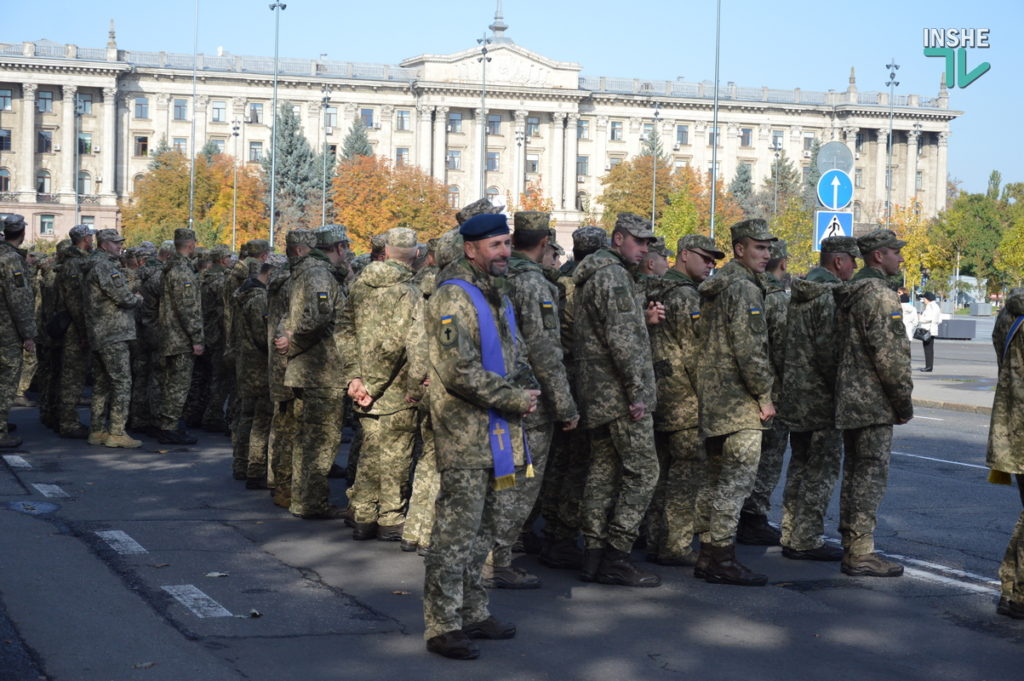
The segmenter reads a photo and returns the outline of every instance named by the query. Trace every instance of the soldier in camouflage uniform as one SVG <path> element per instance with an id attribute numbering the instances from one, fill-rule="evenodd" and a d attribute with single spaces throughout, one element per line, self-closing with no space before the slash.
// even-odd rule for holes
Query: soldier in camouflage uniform
<path id="1" fill-rule="evenodd" d="M 230 418 L 237 417 L 237 397 L 234 390 L 235 383 L 239 378 L 234 356 L 233 342 L 236 331 L 233 320 L 238 302 L 234 296 L 239 287 L 248 279 L 252 261 L 267 262 L 270 255 L 270 246 L 267 240 L 253 239 L 242 245 L 237 262 L 232 265 L 225 276 L 222 293 L 223 297 L 223 354 L 225 370 L 231 377 L 228 384 L 228 413 Z"/>
<path id="2" fill-rule="evenodd" d="M 56 284 L 58 293 L 57 312 L 69 321 L 61 345 L 60 382 L 58 400 L 58 431 L 61 437 L 83 439 L 89 435 L 88 430 L 80 422 L 76 408 L 83 392 L 89 353 L 87 325 L 84 314 L 84 300 L 85 291 L 84 276 L 89 254 L 93 251 L 94 230 L 86 225 L 77 225 L 68 233 L 73 246 L 65 253 L 56 278 Z"/>
<path id="3" fill-rule="evenodd" d="M 246 481 L 246 489 L 267 489 L 267 450 L 272 414 L 272 404 L 269 395 L 267 316 L 267 286 L 273 266 L 251 258 L 249 278 L 235 291 L 236 307 L 236 334 L 233 345 L 238 366 L 243 368 L 237 375 L 236 389 L 238 397 L 237 420 L 232 432 L 233 450 L 233 470 L 241 469 Z"/>
<path id="4" fill-rule="evenodd" d="M 65 313 L 58 322 L 57 313 L 59 297 L 56 283 L 57 273 L 69 250 L 73 249 L 70 239 L 64 239 L 57 243 L 55 256 L 47 259 L 40 284 L 40 289 L 42 325 L 38 327 L 40 348 L 39 387 L 40 392 L 39 401 L 40 422 L 52 430 L 58 430 L 58 399 L 60 383 L 60 358 L 66 327 L 71 322 Z M 81 431 L 88 435 L 88 428 L 79 423 Z"/>
<path id="5" fill-rule="evenodd" d="M 128 422 L 132 429 L 155 435 L 159 432 L 159 413 L 162 390 L 162 370 L 163 360 L 160 354 L 159 306 L 161 297 L 164 266 L 175 253 L 174 240 L 164 240 L 155 254 L 139 272 L 140 290 L 143 300 L 137 315 L 137 333 L 142 363 L 135 375 L 140 387 L 133 396 L 132 413 Z"/>
<path id="6" fill-rule="evenodd" d="M 640 263 L 635 274 L 635 278 L 645 301 L 659 300 L 661 278 L 669 270 L 669 260 L 673 255 L 672 251 L 665 244 L 664 237 L 657 237 Z"/>
<path id="7" fill-rule="evenodd" d="M 406 501 L 403 489 L 408 487 L 417 421 L 416 403 L 423 393 L 422 376 L 409 375 L 410 356 L 422 349 L 423 298 L 421 290 L 412 283 L 414 273 L 410 267 L 417 254 L 416 232 L 405 228 L 395 228 L 385 233 L 385 260 L 371 262 L 353 285 L 338 330 L 344 363 L 343 377 L 363 431 L 363 440 L 357 475 L 350 492 L 350 504 L 354 512 L 354 538 L 358 540 L 377 538 L 384 541 L 400 541 L 404 529 Z"/>
<path id="8" fill-rule="evenodd" d="M 210 390 L 211 384 L 212 365 L 210 355 L 212 350 L 204 343 L 204 353 L 193 358 L 193 366 L 188 394 L 183 407 L 182 420 L 187 428 L 200 428 L 202 424 L 202 419 L 210 400 L 211 394 Z M 198 246 L 191 259 L 196 271 L 199 289 L 200 307 L 204 310 L 203 285 L 207 274 L 212 268 L 213 250 Z M 204 341 L 206 338 L 204 321 Z M 205 319 L 205 310 L 203 314 Z"/>
<path id="9" fill-rule="evenodd" d="M 132 392 L 127 429 L 131 431 L 145 431 L 149 426 L 148 404 L 147 400 L 150 362 L 143 344 L 142 331 L 139 320 L 144 302 L 133 310 L 136 327 L 136 339 L 128 343 L 131 356 L 132 384 Z M 141 295 L 144 283 L 153 270 L 151 263 L 155 262 L 156 249 L 151 242 L 142 242 L 135 250 L 138 267 L 132 273 L 130 280 L 132 291 Z M 140 414 L 143 410 L 147 413 L 144 417 Z"/>
<path id="10" fill-rule="evenodd" d="M 986 461 L 991 470 L 990 481 L 1010 483 L 1014 473 L 1021 500 L 1024 504 L 1024 335 L 1019 331 L 1024 324 L 1024 288 L 1012 289 L 996 321 L 992 336 L 999 370 L 991 417 Z M 999 614 L 1016 619 L 1024 619 L 1024 511 L 1019 516 L 998 571 L 1001 589 L 997 610 Z"/>
<path id="11" fill-rule="evenodd" d="M 496 283 L 505 275 L 511 248 L 506 217 L 482 213 L 461 223 L 465 255 L 444 269 L 438 278 L 442 283 L 429 300 L 426 325 L 431 363 L 429 391 L 441 480 L 430 550 L 427 554 L 424 593 L 425 636 L 428 650 L 451 658 L 472 659 L 480 654 L 472 638 L 506 639 L 515 636 L 516 627 L 499 621 L 488 612 L 488 598 L 480 573 L 494 538 L 498 495 L 509 493 L 507 486 L 515 484 L 516 470 L 526 463 L 521 415 L 534 411 L 540 391 L 522 388 L 511 379 L 522 371 L 527 359 L 522 339 L 517 337 L 511 304 Z"/>
<path id="12" fill-rule="evenodd" d="M 583 495 L 582 528 L 585 543 L 584 564 L 580 579 L 614 585 L 653 587 L 660 585 L 659 576 L 642 570 L 630 561 L 630 554 L 657 483 L 658 461 L 654 443 L 653 420 L 656 398 L 647 324 L 663 319 L 664 309 L 653 302 L 645 311 L 644 300 L 631 275 L 655 238 L 650 223 L 635 214 L 623 213 L 618 215 L 610 248 L 600 250 L 582 261 L 573 276 L 576 286 L 573 333 L 576 393 L 580 401 L 581 427 L 590 429 L 591 461 Z"/>
<path id="13" fill-rule="evenodd" d="M 661 299 L 665 309 L 665 321 L 651 330 L 653 367 L 657 386 L 657 409 L 654 414 L 654 426 L 660 466 L 659 482 L 651 507 L 652 522 L 648 529 L 647 558 L 654 563 L 673 566 L 693 566 L 697 557 L 692 548 L 693 536 L 700 528 L 697 515 L 697 496 L 706 472 L 706 453 L 698 431 L 698 394 L 697 360 L 704 347 L 700 324 L 700 298 L 697 287 L 708 278 L 717 261 L 725 256 L 709 237 L 695 234 L 682 237 L 678 243 L 678 255 L 674 266 L 662 277 Z"/>
<path id="14" fill-rule="evenodd" d="M 130 351 L 127 343 L 135 338 L 135 323 L 133 311 L 142 301 L 141 296 L 131 291 L 119 261 L 124 237 L 111 228 L 97 232 L 97 248 L 90 256 L 90 262 L 84 277 L 85 293 L 85 315 L 89 344 L 93 351 L 95 380 L 91 406 L 91 422 L 88 444 L 111 447 L 134 448 L 141 446 L 141 442 L 126 435 L 125 428 L 130 408 L 131 388 Z"/>
<path id="15" fill-rule="evenodd" d="M 859 576 L 893 577 L 903 575 L 903 566 L 876 553 L 873 538 L 877 511 L 886 487 L 894 424 L 907 423 L 913 416 L 910 346 L 903 324 L 899 298 L 889 285 L 890 278 L 897 276 L 903 259 L 899 250 L 905 245 L 891 230 L 879 229 L 859 238 L 858 247 L 864 259 L 864 267 L 845 285 L 836 290 L 838 336 L 840 343 L 839 365 L 836 387 L 836 427 L 843 431 L 844 455 L 840 505 L 840 531 L 844 551 L 841 568 L 846 575 Z"/>
<path id="16" fill-rule="evenodd" d="M 838 339 L 836 335 L 834 291 L 852 277 L 859 252 L 854 237 L 831 237 L 822 241 L 819 266 L 812 269 L 805 278 L 794 280 L 787 315 L 784 368 L 778 418 L 790 429 L 791 453 L 784 491 L 781 530 L 782 555 L 788 558 L 801 560 L 839 561 L 843 551 L 823 543 L 824 517 L 838 474 L 841 456 L 841 437 L 835 426 L 835 388 Z"/>
<path id="17" fill-rule="evenodd" d="M 39 352 L 41 347 L 48 347 L 43 341 L 45 334 L 44 324 L 41 319 L 41 281 L 43 258 L 42 254 L 30 250 L 26 255 L 26 271 L 33 289 L 34 311 L 37 331 L 36 344 L 31 351 L 23 348 L 22 366 L 12 405 L 20 407 L 36 407 L 37 405 L 25 395 L 32 385 L 37 370 L 39 366 Z"/>
<path id="18" fill-rule="evenodd" d="M 15 214 L 5 214 L 1 217 L 4 239 L 0 244 L 0 322 L 0 448 L 14 448 L 21 444 L 21 438 L 10 436 L 8 428 L 8 413 L 17 388 L 24 350 L 34 351 L 37 332 L 35 318 L 34 290 L 26 270 L 25 251 L 18 247 L 24 242 L 26 225 L 23 216 Z"/>
<path id="19" fill-rule="evenodd" d="M 204 343 L 201 301 L 198 277 L 189 260 L 196 248 L 195 232 L 186 228 L 176 228 L 174 235 L 175 254 L 164 264 L 159 310 L 160 355 L 163 359 L 162 390 L 159 414 L 158 442 L 176 444 L 194 444 L 196 439 L 178 427 L 190 386 L 194 359 L 204 352 Z"/>
<path id="20" fill-rule="evenodd" d="M 708 519 L 693 574 L 712 583 L 762 586 L 767 583 L 767 576 L 754 573 L 735 558 L 735 535 L 742 504 L 752 490 L 760 456 L 762 432 L 776 413 L 772 398 L 773 375 L 768 352 L 768 333 L 764 315 L 763 291 L 758 281 L 770 258 L 770 243 L 775 240 L 764 220 L 754 219 L 737 223 L 730 227 L 734 258 L 698 288 L 701 295 L 701 321 L 706 334 L 703 351 L 698 360 L 699 428 L 704 439 L 708 458 L 707 480 L 700 495 L 699 512 Z"/>
<path id="21" fill-rule="evenodd" d="M 225 403 L 230 392 L 234 377 L 233 366 L 230 372 L 224 360 L 225 342 L 224 335 L 225 313 L 224 290 L 232 256 L 230 249 L 223 245 L 218 245 L 210 250 L 211 265 L 200 277 L 204 334 L 204 355 L 209 365 L 209 383 L 206 387 L 209 396 L 202 416 L 201 425 L 203 429 L 212 432 L 225 432 L 227 428 L 225 417 Z"/>
<path id="22" fill-rule="evenodd" d="M 272 271 L 267 287 L 267 331 L 269 395 L 273 405 L 271 427 L 268 444 L 267 481 L 269 487 L 274 490 L 273 501 L 275 505 L 287 509 L 291 503 L 292 453 L 298 434 L 298 406 L 294 391 L 284 384 L 287 356 L 273 350 L 273 342 L 278 326 L 288 313 L 291 284 L 291 273 L 287 258 Z M 245 369 L 236 364 L 239 373 Z"/>
<path id="23" fill-rule="evenodd" d="M 572 396 L 562 356 L 558 314 L 559 296 L 558 287 L 546 278 L 540 262 L 548 247 L 550 217 L 546 212 L 522 211 L 514 214 L 513 251 L 509 262 L 507 278 L 519 330 L 525 342 L 531 368 L 541 391 L 541 398 L 536 411 L 524 418 L 523 423 L 535 474 L 531 479 L 517 473 L 516 487 L 510 493 L 499 496 L 496 535 L 490 558 L 484 569 L 485 585 L 492 588 L 536 588 L 540 586 L 540 578 L 512 565 L 512 546 L 535 505 L 543 480 L 556 421 L 564 431 L 573 431 L 579 423 L 579 414 Z"/>

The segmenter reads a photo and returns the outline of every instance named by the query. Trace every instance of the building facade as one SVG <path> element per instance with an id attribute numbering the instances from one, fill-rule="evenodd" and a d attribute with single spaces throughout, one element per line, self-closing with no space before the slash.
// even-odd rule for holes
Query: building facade
<path id="1" fill-rule="evenodd" d="M 574 230 L 588 210 L 598 213 L 602 174 L 618 163 L 641 152 L 648 135 L 658 135 L 672 164 L 710 170 L 713 145 L 718 144 L 718 176 L 728 183 L 741 163 L 750 165 L 756 186 L 768 175 L 779 148 L 799 167 L 808 168 L 814 142 L 844 141 L 855 154 L 855 220 L 864 226 L 884 220 L 888 173 L 894 205 L 918 201 L 925 216 L 936 215 L 945 202 L 949 124 L 960 112 L 950 110 L 944 85 L 934 99 L 904 94 L 892 101 L 893 129 L 892 169 L 886 174 L 890 105 L 887 93 L 858 91 L 852 71 L 845 91 L 818 92 L 721 86 L 718 130 L 713 127 L 713 84 L 583 76 L 579 64 L 553 61 L 514 44 L 500 15 L 495 21 L 484 74 L 479 47 L 448 55 L 420 55 L 395 66 L 313 60 L 279 59 L 279 101 L 295 108 L 310 143 L 338 148 L 356 118 L 365 122 L 374 151 L 398 164 L 415 164 L 448 187 L 450 204 L 458 207 L 485 195 L 497 204 L 513 203 L 531 185 L 552 199 L 560 233 Z M 30 221 L 31 238 L 62 238 L 76 222 L 94 223 L 98 228 L 118 226 L 118 200 L 129 198 L 138 179 L 146 172 L 150 154 L 162 141 L 190 156 L 209 141 L 243 163 L 256 164 L 270 149 L 274 62 L 271 57 L 197 56 L 193 97 L 193 55 L 118 49 L 112 27 L 105 49 L 47 42 L 0 43 L 0 212 L 19 212 Z"/>

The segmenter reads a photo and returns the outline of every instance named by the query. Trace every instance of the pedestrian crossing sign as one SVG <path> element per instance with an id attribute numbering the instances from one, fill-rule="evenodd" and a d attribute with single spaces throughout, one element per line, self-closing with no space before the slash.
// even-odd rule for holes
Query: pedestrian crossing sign
<path id="1" fill-rule="evenodd" d="M 834 211 L 815 211 L 815 233 L 814 248 L 816 252 L 821 250 L 821 243 L 824 239 L 835 236 L 853 236 L 853 216 L 852 212 Z"/>

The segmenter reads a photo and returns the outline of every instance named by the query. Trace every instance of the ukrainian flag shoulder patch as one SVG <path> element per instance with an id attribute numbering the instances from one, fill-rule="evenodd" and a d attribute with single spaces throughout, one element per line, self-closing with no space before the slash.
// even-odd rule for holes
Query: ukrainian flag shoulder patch
<path id="1" fill-rule="evenodd" d="M 902 313 L 896 312 L 897 313 L 892 313 L 890 314 L 890 318 L 896 320 L 902 320 L 903 316 Z"/>
<path id="2" fill-rule="evenodd" d="M 445 315 L 447 316 L 442 316 L 440 319 L 440 323 L 443 325 L 449 324 L 453 322 L 454 316 L 452 315 Z"/>
<path id="3" fill-rule="evenodd" d="M 691 320 L 695 320 L 700 319 L 702 313 L 698 312 L 692 312 L 688 314 L 690 315 Z"/>
<path id="4" fill-rule="evenodd" d="M 550 301 L 542 301 L 541 306 L 542 308 L 547 309 L 553 309 L 553 303 Z"/>
<path id="5" fill-rule="evenodd" d="M 762 313 L 762 309 L 757 307 L 753 307 L 749 309 L 749 313 L 752 315 L 761 315 Z"/>

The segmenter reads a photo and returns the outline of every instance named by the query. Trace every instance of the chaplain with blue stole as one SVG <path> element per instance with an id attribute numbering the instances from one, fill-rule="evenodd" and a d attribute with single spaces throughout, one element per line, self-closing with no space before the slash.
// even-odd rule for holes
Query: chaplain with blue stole
<path id="1" fill-rule="evenodd" d="M 480 652 L 473 639 L 505 639 L 514 637 L 516 628 L 491 616 L 480 573 L 494 538 L 496 499 L 514 486 L 517 468 L 530 475 L 530 458 L 521 422 L 523 416 L 535 410 L 540 391 L 534 389 L 525 349 L 503 281 L 511 254 L 510 230 L 505 214 L 480 214 L 465 221 L 458 230 L 464 242 L 462 255 L 438 274 L 438 288 L 428 301 L 426 331 L 430 360 L 430 406 L 435 432 L 440 487 L 430 549 L 426 558 L 424 597 L 425 637 L 429 651 L 451 658 L 474 659 Z"/>

